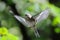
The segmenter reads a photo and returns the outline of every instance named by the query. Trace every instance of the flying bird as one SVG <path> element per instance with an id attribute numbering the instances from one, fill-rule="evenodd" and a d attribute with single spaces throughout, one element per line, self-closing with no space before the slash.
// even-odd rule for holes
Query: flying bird
<path id="1" fill-rule="evenodd" d="M 30 14 L 28 13 L 24 16 L 26 17 L 17 16 L 19 15 L 14 15 L 15 18 L 25 26 L 30 27 L 34 30 L 34 33 L 36 37 L 40 37 L 40 33 L 39 35 L 38 31 L 36 27 L 36 24 L 45 19 L 48 17 L 49 13 L 49 11 L 51 10 L 47 9 L 43 11 L 37 15 L 33 16 Z M 10 12 L 11 12 L 11 11 L 10 10 Z"/>

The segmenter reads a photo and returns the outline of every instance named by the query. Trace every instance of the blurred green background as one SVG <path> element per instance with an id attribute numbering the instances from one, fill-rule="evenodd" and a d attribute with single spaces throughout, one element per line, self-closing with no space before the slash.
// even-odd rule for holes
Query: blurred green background
<path id="1" fill-rule="evenodd" d="M 26 15 L 24 14 L 29 12 L 31 15 L 35 15 L 39 13 L 47 8 L 49 8 L 51 10 L 49 15 L 47 19 L 40 22 L 35 26 L 37 27 L 40 34 L 40 37 L 38 38 L 35 37 L 33 31 L 34 30 L 29 29 L 31 28 L 26 27 L 27 31 L 26 29 L 28 36 L 31 38 L 28 40 L 32 39 L 30 40 L 60 40 L 60 0 L 7 0 L 7 4 L 9 4 L 7 5 L 6 6 L 6 2 L 5 4 L 2 0 L 0 0 L 0 40 L 24 40 L 23 35 L 21 32 L 20 27 L 19 25 L 22 25 L 17 22 L 17 20 L 12 16 L 14 15 L 11 15 L 9 11 L 10 11 L 9 8 L 9 7 L 8 5 L 11 5 L 13 4 L 11 3 L 15 3 L 16 4 L 15 8 L 16 6 L 16 9 L 18 12 L 22 17 Z M 4 36 L 1 36 L 2 35 Z"/>

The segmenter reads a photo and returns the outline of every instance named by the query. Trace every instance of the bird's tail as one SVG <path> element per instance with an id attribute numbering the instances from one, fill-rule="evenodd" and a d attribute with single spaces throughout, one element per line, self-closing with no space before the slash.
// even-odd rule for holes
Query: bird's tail
<path id="1" fill-rule="evenodd" d="M 36 37 L 40 37 L 40 35 L 37 29 L 38 28 L 34 28 L 34 33 Z"/>

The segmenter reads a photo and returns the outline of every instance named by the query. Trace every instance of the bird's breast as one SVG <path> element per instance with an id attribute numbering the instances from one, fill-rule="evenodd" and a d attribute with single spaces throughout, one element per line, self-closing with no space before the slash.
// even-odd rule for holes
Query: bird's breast
<path id="1" fill-rule="evenodd" d="M 33 27 L 34 24 L 35 26 L 35 21 L 27 21 L 27 23 L 29 27 Z"/>

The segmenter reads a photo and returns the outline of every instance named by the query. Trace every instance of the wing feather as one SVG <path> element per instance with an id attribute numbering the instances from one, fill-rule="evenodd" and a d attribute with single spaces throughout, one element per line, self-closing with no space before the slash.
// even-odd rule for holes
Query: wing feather
<path id="1" fill-rule="evenodd" d="M 25 26 L 28 26 L 28 24 L 24 18 L 16 15 L 14 15 L 15 18 Z"/>
<path id="2" fill-rule="evenodd" d="M 47 10 L 42 11 L 40 14 L 35 17 L 35 19 L 37 22 L 37 23 L 47 18 L 49 14 L 49 9 L 45 9 Z"/>

